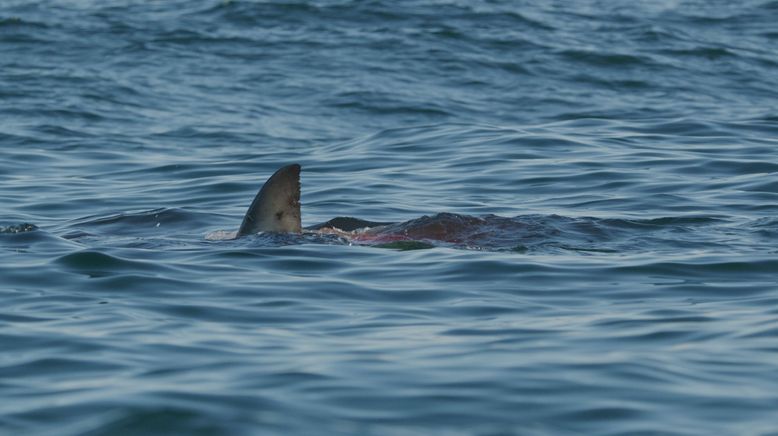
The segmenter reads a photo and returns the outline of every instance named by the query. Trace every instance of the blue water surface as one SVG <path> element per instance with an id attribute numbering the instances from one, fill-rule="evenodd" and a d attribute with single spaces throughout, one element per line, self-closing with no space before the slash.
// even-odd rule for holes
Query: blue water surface
<path id="1" fill-rule="evenodd" d="M 338 0 L 258 1 L 4 0 L 0 10 L 0 435 L 273 434 L 433 435 L 576 434 L 778 435 L 778 4 L 775 0 L 551 1 Z M 433 223 L 406 243 L 377 246 L 325 235 L 255 235 L 234 240 L 205 238 L 214 232 L 236 230 L 254 194 L 277 168 L 293 162 L 302 164 L 302 225 L 309 226 L 342 216 L 375 221 Z M 450 237 L 460 222 L 474 222 L 465 239 Z"/>

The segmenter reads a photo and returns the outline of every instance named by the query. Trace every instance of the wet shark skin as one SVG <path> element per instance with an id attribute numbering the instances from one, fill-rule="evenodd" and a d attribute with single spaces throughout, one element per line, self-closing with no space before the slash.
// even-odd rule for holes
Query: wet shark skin
<path id="1" fill-rule="evenodd" d="M 237 233 L 237 237 L 264 232 L 300 233 L 302 231 L 300 207 L 300 176 L 301 168 L 299 164 L 292 164 L 283 167 L 276 171 L 265 183 L 253 200 L 247 212 Z"/>

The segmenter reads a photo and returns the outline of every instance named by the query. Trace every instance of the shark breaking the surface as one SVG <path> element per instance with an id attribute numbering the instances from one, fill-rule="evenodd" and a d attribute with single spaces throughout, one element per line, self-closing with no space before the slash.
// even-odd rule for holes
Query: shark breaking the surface
<path id="1" fill-rule="evenodd" d="M 300 174 L 301 168 L 299 164 L 292 164 L 283 167 L 276 171 L 265 183 L 255 197 L 246 213 L 236 236 L 239 237 L 260 232 L 274 232 L 301 233 L 300 188 Z"/>
<path id="2" fill-rule="evenodd" d="M 332 234 L 350 239 L 357 235 L 357 231 L 389 225 L 393 223 L 376 222 L 347 217 L 339 217 L 326 222 L 303 229 L 301 222 L 300 199 L 300 178 L 301 166 L 297 164 L 290 164 L 279 169 L 266 181 L 253 200 L 246 213 L 239 229 L 235 232 L 216 231 L 209 234 L 205 238 L 212 240 L 234 239 L 249 235 L 268 232 L 301 234 L 305 231 L 323 234 Z"/>
<path id="3" fill-rule="evenodd" d="M 630 241 L 619 241 L 614 232 L 624 225 L 618 220 L 614 223 L 594 218 L 573 218 L 558 216 L 527 215 L 513 218 L 492 215 L 474 216 L 451 213 L 439 213 L 402 222 L 379 222 L 350 217 L 338 217 L 316 225 L 302 227 L 300 205 L 300 164 L 291 164 L 278 169 L 261 188 L 249 207 L 238 231 L 214 231 L 205 236 L 209 240 L 231 240 L 251 235 L 262 235 L 263 242 L 288 244 L 306 242 L 342 243 L 364 245 L 405 250 L 446 246 L 456 248 L 496 251 L 542 251 L 615 252 L 611 244 L 621 245 Z"/>
<path id="4" fill-rule="evenodd" d="M 230 240 L 252 235 L 262 234 L 276 241 L 317 241 L 377 246 L 385 248 L 410 249 L 430 248 L 440 245 L 474 249 L 504 249 L 525 251 L 524 242 L 531 242 L 547 233 L 542 223 L 506 218 L 493 215 L 478 217 L 449 213 L 440 213 L 399 223 L 370 221 L 351 217 L 338 217 L 322 223 L 302 228 L 300 205 L 300 176 L 301 168 L 299 164 L 290 164 L 279 169 L 266 181 L 253 200 L 244 217 L 240 227 L 237 231 L 214 231 L 205 236 L 209 240 Z"/>
<path id="5" fill-rule="evenodd" d="M 297 164 L 290 164 L 279 169 L 267 180 L 257 194 L 249 207 L 237 232 L 212 233 L 207 239 L 231 239 L 267 232 L 276 233 L 333 235 L 354 243 L 404 249 L 432 248 L 431 241 L 457 244 L 468 241 L 467 235 L 474 229 L 480 229 L 485 222 L 482 218 L 446 213 L 438 214 L 432 217 L 425 216 L 417 219 L 399 223 L 369 221 L 351 217 L 338 217 L 323 223 L 303 228 L 301 224 L 300 195 L 300 178 L 301 166 Z"/>

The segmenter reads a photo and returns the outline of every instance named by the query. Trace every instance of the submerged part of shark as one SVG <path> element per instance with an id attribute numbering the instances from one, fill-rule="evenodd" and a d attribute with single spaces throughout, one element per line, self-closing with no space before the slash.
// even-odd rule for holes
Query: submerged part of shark
<path id="1" fill-rule="evenodd" d="M 217 231 L 209 233 L 205 238 L 209 240 L 218 240 L 235 239 L 244 236 L 262 233 L 276 233 L 299 234 L 304 231 L 320 234 L 334 235 L 349 239 L 350 233 L 357 230 L 388 225 L 393 223 L 367 221 L 354 218 L 344 217 L 339 217 L 326 222 L 303 229 L 301 223 L 300 198 L 300 178 L 301 166 L 295 163 L 280 168 L 266 181 L 253 200 L 244 217 L 240 227 L 237 231 Z"/>
<path id="2" fill-rule="evenodd" d="M 237 232 L 229 232 L 219 231 L 209 234 L 206 238 L 211 240 L 232 239 L 259 233 L 271 233 L 331 235 L 356 243 L 372 245 L 390 245 L 412 241 L 436 241 L 450 243 L 470 243 L 474 236 L 485 233 L 484 225 L 488 222 L 482 218 L 446 213 L 438 214 L 432 217 L 424 216 L 420 218 L 400 223 L 370 221 L 349 217 L 338 217 L 323 223 L 303 228 L 301 224 L 300 197 L 300 176 L 301 168 L 299 164 L 291 164 L 278 169 L 264 184 L 249 207 Z"/>
<path id="3" fill-rule="evenodd" d="M 524 251 L 530 246 L 549 243 L 548 239 L 559 232 L 559 226 L 568 227 L 567 235 L 574 235 L 581 230 L 585 230 L 582 235 L 587 243 L 593 242 L 588 228 L 578 229 L 579 226 L 589 227 L 587 223 L 560 217 L 537 217 L 507 218 L 491 215 L 479 217 L 449 213 L 441 213 L 396 223 L 370 221 L 349 217 L 338 217 L 323 223 L 303 228 L 301 224 L 300 199 L 300 164 L 291 164 L 276 171 L 261 188 L 251 204 L 237 232 L 216 231 L 207 235 L 205 239 L 214 240 L 236 239 L 244 236 L 262 233 L 265 242 L 286 244 L 308 241 L 328 243 L 344 243 L 403 249 L 429 248 L 440 245 L 461 248 Z M 579 248 L 561 246 L 558 248 L 579 250 Z"/>
<path id="4" fill-rule="evenodd" d="M 484 228 L 494 225 L 483 218 L 446 213 L 423 217 L 400 223 L 370 221 L 349 217 L 338 217 L 323 223 L 303 228 L 301 224 L 300 197 L 300 174 L 301 168 L 299 164 L 291 164 L 278 169 L 264 184 L 249 207 L 237 232 L 216 231 L 211 233 L 205 237 L 212 240 L 234 239 L 239 237 L 261 233 L 274 234 L 300 234 L 304 237 L 322 237 L 326 241 L 332 241 L 331 237 L 351 243 L 404 248 L 410 242 L 413 248 L 427 248 L 431 245 L 427 241 L 469 245 L 474 238 L 489 231 Z M 420 242 L 426 245 L 416 247 Z"/>

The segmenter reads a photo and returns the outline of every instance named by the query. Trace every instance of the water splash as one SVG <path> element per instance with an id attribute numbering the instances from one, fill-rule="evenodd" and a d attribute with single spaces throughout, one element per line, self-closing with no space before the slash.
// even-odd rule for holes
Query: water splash
<path id="1" fill-rule="evenodd" d="M 10 234 L 31 232 L 37 230 L 38 228 L 36 225 L 28 223 L 20 223 L 22 224 L 11 225 L 3 227 L 4 226 L 0 226 L 0 234 L 4 234 L 8 233 Z"/>

